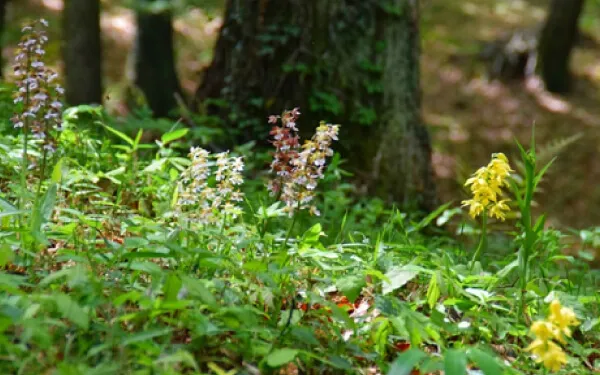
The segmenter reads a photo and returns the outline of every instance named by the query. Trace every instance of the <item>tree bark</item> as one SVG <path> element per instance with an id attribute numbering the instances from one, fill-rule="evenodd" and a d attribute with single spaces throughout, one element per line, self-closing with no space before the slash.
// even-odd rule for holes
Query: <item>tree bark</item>
<path id="1" fill-rule="evenodd" d="M 65 82 L 66 100 L 69 105 L 92 104 L 102 104 L 102 55 L 100 21 L 100 0 L 65 0 L 63 13 L 64 17 L 63 23 L 64 39 L 63 49 L 65 68 Z"/>
<path id="2" fill-rule="evenodd" d="M 214 118 L 219 118 L 232 143 L 265 139 L 269 135 L 265 117 L 299 105 L 302 112 L 300 125 L 304 137 L 312 133 L 320 120 L 341 124 L 340 144 L 336 146 L 350 166 L 362 191 L 377 195 L 405 207 L 414 205 L 429 212 L 437 203 L 431 160 L 431 146 L 428 133 L 422 122 L 420 111 L 419 27 L 418 0 L 228 0 L 222 29 L 217 43 L 213 62 L 207 69 L 195 96 L 195 104 L 201 112 Z"/>
<path id="3" fill-rule="evenodd" d="M 0 0 L 0 40 L 4 41 L 4 37 L 6 25 L 6 11 L 7 5 L 9 0 Z M 0 53 L 0 79 L 3 79 L 4 62 L 4 58 L 3 58 Z M 0 46 L 0 50 L 4 46 Z"/>
<path id="4" fill-rule="evenodd" d="M 168 117 L 177 106 L 176 95 L 180 95 L 181 91 L 174 61 L 173 26 L 173 20 L 171 11 L 167 9 L 155 12 L 148 7 L 157 0 L 140 0 L 141 5 L 136 13 L 137 29 L 134 51 L 134 84 L 139 87 L 155 117 Z"/>
<path id="5" fill-rule="evenodd" d="M 568 92 L 571 86 L 571 76 L 569 70 L 569 62 L 572 49 L 576 41 L 578 32 L 578 20 L 583 7 L 584 0 L 552 0 L 546 21 L 540 37 L 539 54 L 539 58 L 541 75 L 545 83 L 547 90 L 556 93 L 564 93 Z"/>

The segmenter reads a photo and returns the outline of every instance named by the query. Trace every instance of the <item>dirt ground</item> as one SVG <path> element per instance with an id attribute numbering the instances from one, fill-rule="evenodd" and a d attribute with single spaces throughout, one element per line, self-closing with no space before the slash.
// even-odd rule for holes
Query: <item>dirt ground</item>
<path id="1" fill-rule="evenodd" d="M 593 43 L 575 49 L 572 61 L 575 83 L 573 91 L 568 96 L 556 96 L 545 92 L 536 77 L 523 82 L 504 83 L 487 79 L 485 66 L 475 58 L 479 41 L 494 39 L 508 31 L 542 23 L 549 0 L 422 0 L 422 67 L 423 113 L 434 140 L 434 165 L 438 180 L 439 193 L 443 199 L 459 202 L 464 196 L 462 181 L 476 168 L 487 163 L 492 152 L 504 152 L 515 160 L 519 156 L 514 139 L 527 144 L 534 124 L 539 148 L 547 160 L 554 155 L 559 156 L 542 185 L 543 191 L 537 196 L 538 210 L 549 213 L 549 224 L 579 228 L 594 226 L 600 222 L 600 149 L 600 90 L 600 48 L 594 41 L 600 38 L 600 8 L 594 0 L 589 0 L 580 24 Z M 195 87 L 202 68 L 209 63 L 221 20 L 218 13 L 210 15 L 198 10 L 179 13 L 175 21 L 178 69 L 184 89 L 191 93 Z M 119 89 L 127 80 L 126 70 L 128 55 L 135 30 L 132 12 L 128 9 L 116 6 L 110 1 L 103 1 L 104 68 L 106 79 L 106 104 L 109 109 L 119 112 Z M 53 40 L 59 40 L 61 0 L 19 0 L 9 8 L 9 29 L 6 36 L 7 43 L 3 51 L 5 61 L 10 61 L 12 49 L 19 36 L 19 25 L 25 18 L 45 16 L 53 26 L 50 35 Z M 59 70 L 60 45 L 56 42 L 49 47 L 48 54 L 54 57 Z M 555 146 L 575 136 L 579 137 L 557 155 L 554 151 Z"/>

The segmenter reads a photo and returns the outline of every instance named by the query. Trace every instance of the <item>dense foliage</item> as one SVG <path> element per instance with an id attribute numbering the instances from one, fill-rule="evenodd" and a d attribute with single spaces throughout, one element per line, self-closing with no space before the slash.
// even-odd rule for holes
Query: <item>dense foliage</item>
<path id="1" fill-rule="evenodd" d="M 586 247 L 599 246 L 600 230 L 594 229 L 568 234 L 545 226 L 544 217 L 534 218 L 531 210 L 547 167 L 538 165 L 533 140 L 528 151 L 519 145 L 520 162 L 499 153 L 467 182 L 474 195 L 464 202 L 470 206 L 471 217 L 450 202 L 423 218 L 391 208 L 374 199 L 356 199 L 352 187 L 344 182 L 343 155 L 334 154 L 336 135 L 345 128 L 321 123 L 312 139 L 301 142 L 296 128 L 307 127 L 297 109 L 270 117 L 272 154 L 245 144 L 232 151 L 200 149 L 190 130 L 177 123 L 153 142 L 145 140 L 143 129 L 131 134 L 121 129 L 151 123 L 151 119 L 130 118 L 128 127 L 107 116 L 101 107 L 81 106 L 62 110 L 53 74 L 43 66 L 43 23 L 27 27 L 17 62 L 20 69 L 13 99 L 3 98 L 4 127 L 0 136 L 0 373 L 112 374 L 201 374 L 315 373 L 404 374 L 539 374 L 544 367 L 565 374 L 587 374 L 597 367 L 599 332 L 596 272 L 585 263 Z M 564 251 L 578 237 L 584 247 L 575 256 Z"/>

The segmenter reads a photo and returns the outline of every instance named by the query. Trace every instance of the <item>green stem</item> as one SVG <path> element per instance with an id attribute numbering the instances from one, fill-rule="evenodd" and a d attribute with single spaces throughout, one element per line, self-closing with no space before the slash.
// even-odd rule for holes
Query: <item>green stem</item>
<path id="1" fill-rule="evenodd" d="M 482 223 L 480 240 L 478 246 L 472 259 L 470 269 L 472 270 L 475 264 L 475 262 L 479 261 L 481 256 L 483 252 L 487 247 L 487 221 L 488 223 L 487 209 L 484 209 L 482 216 Z"/>
<path id="2" fill-rule="evenodd" d="M 292 219 L 292 222 L 288 230 L 285 238 L 283 243 L 282 244 L 280 249 L 282 250 L 286 247 L 289 240 L 291 236 L 292 231 L 296 222 L 297 214 L 299 213 L 295 212 Z M 299 203 L 298 206 L 299 208 Z"/>
<path id="3" fill-rule="evenodd" d="M 23 211 L 25 206 L 25 202 L 27 187 L 28 154 L 29 116 L 23 116 L 23 149 L 21 171 L 20 180 L 21 190 L 19 195 L 18 204 L 19 210 Z M 30 106 L 30 95 L 29 80 L 26 80 L 26 86 L 25 97 L 23 105 L 23 112 L 28 111 Z M 22 212 L 20 216 L 20 221 L 19 226 L 23 227 L 25 224 L 25 213 Z M 31 53 L 28 48 L 26 66 L 28 70 L 31 64 L 30 57 Z M 23 249 L 25 249 L 24 236 L 21 236 L 22 242 L 21 244 Z"/>
<path id="4" fill-rule="evenodd" d="M 227 214 L 225 212 L 223 215 L 223 219 L 221 225 L 220 233 L 219 234 L 219 238 L 217 244 L 216 251 L 219 251 L 222 241 L 224 237 L 224 231 L 226 223 Z"/>
<path id="5" fill-rule="evenodd" d="M 40 173 L 37 191 L 36 198 L 36 200 L 39 196 L 41 192 L 42 185 L 45 177 L 45 170 L 47 162 L 47 151 L 44 147 L 43 149 L 42 156 L 42 162 L 40 168 Z"/>
<path id="6" fill-rule="evenodd" d="M 533 199 L 535 172 L 535 164 L 532 165 L 530 161 L 527 161 L 526 176 L 526 190 L 521 222 L 525 231 L 525 240 L 521 249 L 520 260 L 520 272 L 521 290 L 519 294 L 518 315 L 520 320 L 525 310 L 525 298 L 526 288 L 529 280 L 530 268 L 530 262 L 529 257 L 531 256 L 536 240 L 536 234 L 532 226 L 532 219 L 531 204 Z"/>

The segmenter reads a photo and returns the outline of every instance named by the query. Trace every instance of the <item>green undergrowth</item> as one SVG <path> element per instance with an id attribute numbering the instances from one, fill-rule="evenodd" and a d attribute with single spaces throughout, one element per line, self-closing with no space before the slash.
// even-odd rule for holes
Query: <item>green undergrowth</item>
<path id="1" fill-rule="evenodd" d="M 541 373 L 525 348 L 532 342 L 528 330 L 531 320 L 546 314 L 548 301 L 558 299 L 575 310 L 581 323 L 567 345 L 569 358 L 562 374 L 588 373 L 597 355 L 598 319 L 597 274 L 581 258 L 562 254 L 563 243 L 574 235 L 539 227 L 525 285 L 521 281 L 519 253 L 521 234 L 490 224 L 486 251 L 478 262 L 472 259 L 481 231 L 455 204 L 447 204 L 425 218 L 396 210 L 375 199 L 355 199 L 346 180 L 341 156 L 330 157 L 315 200 L 322 216 L 312 216 L 306 211 L 297 211 L 291 219 L 265 187 L 272 175 L 263 172 L 271 157 L 246 146 L 233 153 L 248 160 L 240 216 L 201 224 L 192 220 L 181 222 L 174 197 L 182 173 L 189 164 L 187 129 L 175 127 L 154 142 L 141 143 L 142 132 L 129 136 L 114 129 L 100 108 L 82 107 L 66 110 L 64 127 L 46 177 L 40 185 L 36 173 L 28 174 L 26 191 L 19 189 L 22 138 L 8 127 L 0 139 L 1 169 L 0 291 L 0 366 L 2 373 L 110 374 L 123 373 L 143 374 L 374 373 L 408 374 L 415 367 L 423 374 L 443 371 L 453 374 Z M 590 250 L 599 243 L 600 232 L 592 229 L 575 233 Z M 31 139 L 30 154 L 33 169 L 41 151 Z M 17 201 L 30 202 L 18 209 Z"/>

